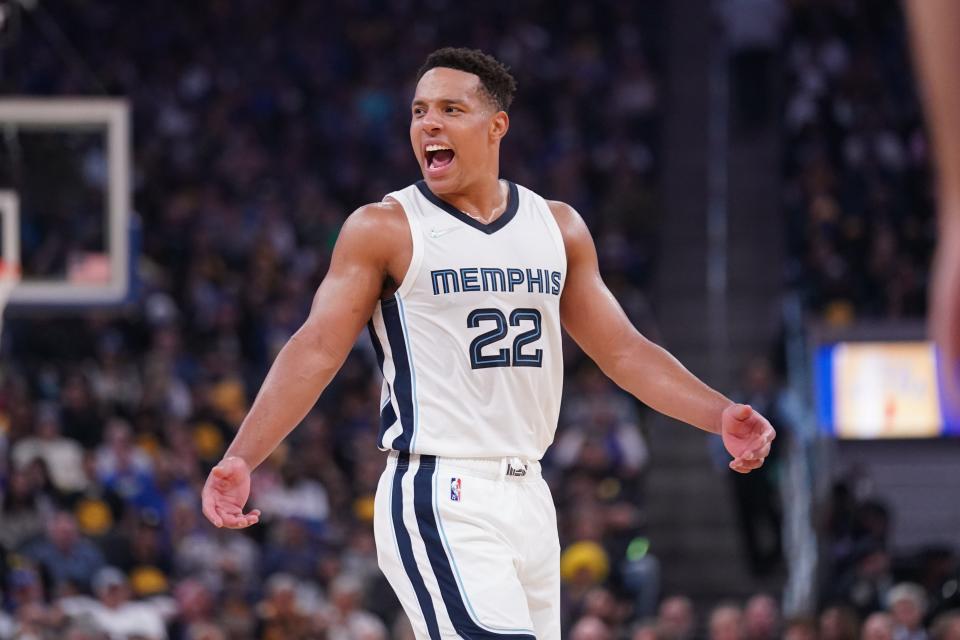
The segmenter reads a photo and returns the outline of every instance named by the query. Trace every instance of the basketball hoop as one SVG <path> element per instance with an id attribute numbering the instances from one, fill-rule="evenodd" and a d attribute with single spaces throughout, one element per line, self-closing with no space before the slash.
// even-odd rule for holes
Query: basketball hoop
<path id="1" fill-rule="evenodd" d="M 19 282 L 21 273 L 18 265 L 6 262 L 0 259 L 0 337 L 2 337 L 3 319 L 3 315 L 10 296 L 16 286 Z"/>

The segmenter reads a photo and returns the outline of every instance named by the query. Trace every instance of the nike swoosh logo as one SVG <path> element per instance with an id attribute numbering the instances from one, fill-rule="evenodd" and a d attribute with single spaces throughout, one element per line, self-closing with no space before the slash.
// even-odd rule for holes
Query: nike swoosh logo
<path id="1" fill-rule="evenodd" d="M 458 227 L 450 227 L 448 228 L 440 228 L 442 229 L 435 228 L 431 228 L 429 234 L 431 238 L 439 238 L 451 232 L 458 230 Z"/>

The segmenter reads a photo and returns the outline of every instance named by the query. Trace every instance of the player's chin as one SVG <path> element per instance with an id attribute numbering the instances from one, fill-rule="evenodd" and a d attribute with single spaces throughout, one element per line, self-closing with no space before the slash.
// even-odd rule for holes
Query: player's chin
<path id="1" fill-rule="evenodd" d="M 441 195 L 448 193 L 456 192 L 457 182 L 454 175 L 447 173 L 437 176 L 428 171 L 423 171 L 424 180 L 431 191 L 437 195 Z"/>

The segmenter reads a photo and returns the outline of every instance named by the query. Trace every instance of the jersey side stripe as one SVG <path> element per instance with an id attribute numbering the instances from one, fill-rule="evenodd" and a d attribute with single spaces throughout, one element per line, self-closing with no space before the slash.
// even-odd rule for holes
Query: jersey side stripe
<path id="1" fill-rule="evenodd" d="M 511 638 L 519 640 L 536 640 L 534 635 L 527 633 L 496 633 L 482 628 L 473 621 L 468 612 L 459 589 L 448 558 L 443 547 L 433 509 L 434 472 L 436 467 L 436 456 L 422 455 L 414 479 L 414 507 L 421 539 L 424 543 L 432 569 L 439 585 L 444 605 L 458 635 L 469 640 L 483 640 L 501 638 Z"/>
<path id="2" fill-rule="evenodd" d="M 400 451 L 409 451 L 413 435 L 415 414 L 414 410 L 411 367 L 409 358 L 408 345 L 405 338 L 405 332 L 401 322 L 400 313 L 396 298 L 381 302 L 381 308 L 389 345 L 392 353 L 395 370 L 393 385 L 394 398 L 397 402 L 402 433 L 391 443 L 391 448 Z"/>
<path id="3" fill-rule="evenodd" d="M 381 408 L 380 412 L 381 424 L 378 436 L 377 441 L 382 448 L 387 448 L 390 444 L 383 442 L 384 436 L 389 428 L 395 424 L 397 417 L 392 405 L 392 391 L 387 384 L 388 390 L 386 403 Z M 377 359 L 378 364 L 381 374 L 385 376 L 384 366 L 385 358 L 383 349 L 372 320 L 368 322 L 368 330 L 370 337 Z"/>
<path id="4" fill-rule="evenodd" d="M 436 614 L 431 597 L 416 564 L 410 536 L 403 519 L 403 503 L 402 480 L 409 468 L 409 452 L 400 452 L 393 480 L 393 488 L 391 509 L 395 535 L 402 563 L 412 585 L 425 620 L 431 640 L 441 640 Z"/>
<path id="5" fill-rule="evenodd" d="M 419 405 L 417 401 L 417 374 L 416 366 L 413 360 L 412 343 L 408 332 L 406 316 L 403 301 L 398 292 L 395 296 L 400 314 L 400 318 L 406 345 L 408 345 L 408 350 L 407 354 L 409 362 L 412 382 L 411 391 L 411 395 L 413 410 L 412 434 L 409 450 L 412 453 L 416 452 L 416 441 L 418 433 L 419 421 Z"/>

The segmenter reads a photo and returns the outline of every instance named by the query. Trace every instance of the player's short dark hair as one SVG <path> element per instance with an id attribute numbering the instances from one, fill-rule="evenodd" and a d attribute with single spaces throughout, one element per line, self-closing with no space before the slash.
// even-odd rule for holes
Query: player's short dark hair
<path id="1" fill-rule="evenodd" d="M 430 53 L 416 75 L 418 82 L 427 71 L 437 67 L 450 68 L 474 74 L 479 77 L 482 89 L 499 110 L 508 111 L 517 87 L 516 81 L 505 65 L 490 55 L 476 49 L 445 47 Z"/>

